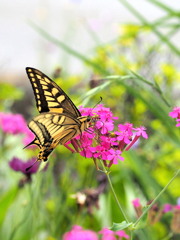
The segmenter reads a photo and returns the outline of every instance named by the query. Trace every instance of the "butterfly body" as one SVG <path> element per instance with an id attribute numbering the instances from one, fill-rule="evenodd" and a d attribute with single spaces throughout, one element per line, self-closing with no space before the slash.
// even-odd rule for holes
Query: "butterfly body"
<path id="1" fill-rule="evenodd" d="M 76 136 L 79 135 L 88 128 L 91 120 L 88 116 L 82 116 L 79 111 L 64 91 L 54 82 L 44 74 L 38 70 L 33 68 L 26 68 L 27 73 L 32 85 L 34 91 L 36 102 L 37 108 L 40 114 L 32 119 L 28 125 L 31 131 L 35 134 L 35 138 L 32 142 L 27 145 L 36 144 L 40 149 L 38 160 L 46 161 L 49 155 L 54 149 L 58 144 L 65 144 Z"/>

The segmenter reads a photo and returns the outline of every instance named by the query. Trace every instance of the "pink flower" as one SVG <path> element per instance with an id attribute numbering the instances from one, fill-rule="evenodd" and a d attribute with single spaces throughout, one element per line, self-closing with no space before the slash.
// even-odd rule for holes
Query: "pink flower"
<path id="1" fill-rule="evenodd" d="M 124 232 L 126 231 L 120 230 L 118 231 L 116 231 L 115 234 L 121 238 L 129 239 L 129 236 Z"/>
<path id="2" fill-rule="evenodd" d="M 72 230 L 71 230 L 63 235 L 63 240 L 98 240 L 98 238 L 95 232 L 94 232 L 90 230 L 86 230 L 82 229 L 82 227 L 76 225 L 74 226 L 73 226 Z"/>
<path id="3" fill-rule="evenodd" d="M 126 148 L 126 151 L 128 151 L 137 141 L 140 137 L 141 136 L 146 139 L 148 138 L 148 136 L 146 132 L 145 133 L 146 128 L 142 126 L 138 128 L 134 128 L 132 129 L 136 131 L 135 136 L 131 142 Z"/>
<path id="4" fill-rule="evenodd" d="M 142 126 L 138 127 L 140 128 L 134 128 L 132 129 L 136 131 L 136 136 L 140 137 L 141 136 L 146 139 L 148 138 L 148 136 L 145 130 L 146 130 L 146 128 Z"/>
<path id="5" fill-rule="evenodd" d="M 129 239 L 129 236 L 125 233 L 126 232 L 122 230 L 116 231 L 115 232 L 107 228 L 103 228 L 100 232 L 99 230 L 99 234 L 102 234 L 102 240 L 116 240 L 116 237 L 114 236 L 118 236 L 120 239 L 124 238 Z"/>
<path id="6" fill-rule="evenodd" d="M 98 130 L 99 128 L 101 130 L 101 134 L 105 134 L 109 131 L 112 131 L 114 127 L 114 124 L 112 122 L 104 121 L 103 121 L 100 120 L 96 122 L 96 126 Z"/>
<path id="7" fill-rule="evenodd" d="M 26 122 L 22 116 L 23 115 L 18 114 L 6 113 L 0 113 L 0 127 L 2 128 L 3 132 L 8 133 L 15 135 L 17 134 L 24 133 L 24 129 L 28 126 L 26 126 Z"/>
<path id="8" fill-rule="evenodd" d="M 99 230 L 99 234 L 102 234 L 102 236 L 101 240 L 116 240 L 115 233 L 111 230 L 107 228 L 103 228 L 100 232 Z"/>
<path id="9" fill-rule="evenodd" d="M 179 127 L 180 125 L 180 119 L 176 119 L 176 120 L 178 123 L 177 122 L 176 127 Z"/>
<path id="10" fill-rule="evenodd" d="M 132 203 L 135 208 L 139 207 L 140 205 L 141 207 L 140 200 L 141 199 L 137 198 L 133 200 L 132 199 Z"/>
<path id="11" fill-rule="evenodd" d="M 177 122 L 176 127 L 179 127 L 180 125 L 180 107 L 174 107 L 172 112 L 169 113 L 169 117 L 170 116 L 173 118 L 178 118 L 176 120 L 178 123 Z"/>
<path id="12" fill-rule="evenodd" d="M 175 204 L 174 209 L 180 210 L 180 205 L 176 205 Z"/>
<path id="13" fill-rule="evenodd" d="M 114 128 L 114 121 L 118 117 L 114 117 L 113 114 L 109 108 L 106 108 L 101 104 L 93 108 L 83 108 L 81 105 L 80 110 L 81 114 L 87 116 L 92 116 L 91 127 L 86 130 L 81 134 L 70 141 L 65 145 L 70 151 L 75 152 L 79 152 L 83 156 L 87 158 L 100 159 L 104 160 L 104 164 L 109 167 L 113 164 L 117 164 L 119 160 L 125 160 L 121 155 L 123 150 L 129 150 L 136 142 L 140 137 L 148 138 L 144 127 L 133 128 L 133 124 L 129 123 L 121 124 L 118 125 L 118 131 L 112 132 Z M 75 151 L 67 145 L 71 143 L 75 150 Z M 107 164 L 106 160 L 111 161 Z"/>
<path id="14" fill-rule="evenodd" d="M 172 112 L 169 113 L 169 116 L 173 118 L 180 118 L 180 107 L 174 107 Z"/>
<path id="15" fill-rule="evenodd" d="M 31 142 L 32 142 L 35 137 L 35 136 L 30 130 L 27 126 L 24 130 L 24 134 L 23 143 L 25 146 L 29 144 Z M 30 145 L 31 148 L 37 146 L 35 145 Z"/>
<path id="16" fill-rule="evenodd" d="M 130 123 L 126 123 L 124 124 L 119 124 L 118 127 L 119 131 L 126 131 L 130 134 L 128 135 L 132 135 L 133 126 L 134 125 Z"/>
<path id="17" fill-rule="evenodd" d="M 118 141 L 122 141 L 127 144 L 131 143 L 130 142 L 130 139 L 131 135 L 128 131 L 124 131 L 120 132 L 116 131 L 115 134 L 117 135 L 117 139 Z"/>
<path id="18" fill-rule="evenodd" d="M 170 204 L 164 204 L 163 208 L 163 212 L 166 213 L 172 210 L 172 205 Z"/>
<path id="19" fill-rule="evenodd" d="M 94 109 L 90 108 L 84 108 L 82 105 L 81 107 L 80 105 L 79 110 L 81 113 L 81 115 L 86 116 L 93 116 L 92 110 Z"/>
<path id="20" fill-rule="evenodd" d="M 96 146 L 95 149 L 96 152 L 93 154 L 94 158 L 101 158 L 103 160 L 107 160 L 108 153 L 108 149 L 104 146 Z"/>
<path id="21" fill-rule="evenodd" d="M 115 150 L 111 148 L 108 152 L 107 160 L 113 161 L 111 162 L 114 164 L 118 164 L 118 160 L 119 160 L 123 161 L 124 159 L 121 155 L 122 152 L 119 150 Z"/>

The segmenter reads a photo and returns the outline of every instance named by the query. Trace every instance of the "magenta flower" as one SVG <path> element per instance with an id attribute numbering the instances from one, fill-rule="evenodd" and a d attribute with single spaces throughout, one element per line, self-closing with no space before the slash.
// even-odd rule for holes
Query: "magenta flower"
<path id="1" fill-rule="evenodd" d="M 180 205 L 176 205 L 175 204 L 174 209 L 180 210 Z"/>
<path id="2" fill-rule="evenodd" d="M 169 113 L 169 116 L 173 118 L 178 118 L 175 120 L 179 123 L 176 124 L 176 127 L 179 127 L 180 125 L 179 121 L 180 123 L 180 107 L 174 107 L 172 112 Z"/>
<path id="3" fill-rule="evenodd" d="M 123 125 L 124 124 L 119 124 L 118 127 L 119 131 L 123 131 L 121 132 L 125 131 L 129 133 L 129 135 L 132 135 L 133 126 L 134 125 L 130 123 L 126 123 Z"/>
<path id="4" fill-rule="evenodd" d="M 17 134 L 24 133 L 24 129 L 27 128 L 26 123 L 26 122 L 22 116 L 23 115 L 18 114 L 6 113 L 2 113 L 1 111 L 0 116 L 0 127 L 2 128 L 3 132 L 8 133 L 15 135 Z"/>
<path id="5" fill-rule="evenodd" d="M 164 204 L 163 208 L 163 212 L 166 213 L 172 210 L 173 206 L 170 204 Z"/>
<path id="6" fill-rule="evenodd" d="M 102 240 L 115 240 L 117 239 L 116 236 L 120 237 L 119 238 L 119 239 L 126 238 L 124 239 L 129 239 L 129 236 L 125 233 L 126 232 L 122 230 L 116 231 L 115 232 L 107 228 L 103 228 L 100 232 L 99 230 L 99 234 L 102 234 Z"/>
<path id="7" fill-rule="evenodd" d="M 173 118 L 178 118 L 179 120 L 180 116 L 180 107 L 174 107 L 172 112 L 169 112 L 169 116 Z"/>
<path id="8" fill-rule="evenodd" d="M 124 159 L 121 155 L 122 152 L 119 150 L 115 150 L 111 148 L 108 152 L 107 160 L 113 161 L 112 162 L 112 164 L 118 164 L 118 160 L 119 160 L 123 161 Z"/>
<path id="9" fill-rule="evenodd" d="M 116 239 L 115 235 L 113 231 L 107 228 L 103 228 L 100 232 L 99 230 L 99 234 L 103 235 L 102 236 L 101 240 L 116 240 Z"/>
<path id="10" fill-rule="evenodd" d="M 177 122 L 176 127 L 179 127 L 180 125 L 180 119 L 176 119 L 176 120 L 178 123 Z"/>
<path id="11" fill-rule="evenodd" d="M 122 238 L 129 239 L 129 235 L 126 234 L 125 231 L 121 230 L 117 231 L 114 233 L 121 238 L 122 240 Z"/>
<path id="12" fill-rule="evenodd" d="M 0 126 L 3 132 L 6 133 L 14 135 L 21 134 L 25 135 L 24 136 L 23 140 L 23 144 L 26 145 L 33 140 L 35 136 L 34 135 L 29 129 L 25 120 L 22 115 L 18 114 L 6 113 L 2 113 L 1 111 L 0 116 Z M 34 147 L 36 145 L 33 145 L 30 147 Z"/>
<path id="13" fill-rule="evenodd" d="M 75 225 L 76 226 L 73 226 L 72 230 L 71 230 L 63 235 L 63 240 L 98 240 L 98 237 L 96 233 L 90 230 L 85 230 L 81 228 L 83 227 L 79 226 Z"/>
<path id="14" fill-rule="evenodd" d="M 131 142 L 130 139 L 132 135 L 127 131 L 124 131 L 120 132 L 116 131 L 115 134 L 117 135 L 117 139 L 118 141 L 122 141 L 126 144 L 129 144 Z"/>
<path id="15" fill-rule="evenodd" d="M 26 175 L 33 174 L 37 172 L 39 167 L 40 162 L 36 162 L 27 172 L 26 169 L 32 165 L 36 160 L 37 159 L 33 158 L 25 162 L 18 158 L 14 157 L 9 163 L 9 165 L 14 171 L 18 171 L 21 172 Z"/>
<path id="16" fill-rule="evenodd" d="M 35 137 L 35 135 L 31 132 L 33 131 L 30 131 L 28 127 L 24 129 L 24 134 L 23 143 L 25 146 L 29 144 L 31 142 L 32 142 Z M 36 146 L 34 145 L 30 145 L 31 148 Z"/>
<path id="17" fill-rule="evenodd" d="M 75 152 L 71 147 L 67 146 L 71 143 L 76 152 L 79 152 L 83 156 L 87 158 L 93 158 L 94 160 L 99 159 L 103 160 L 105 166 L 109 167 L 113 164 L 117 164 L 119 160 L 125 160 L 122 156 L 123 150 L 129 150 L 136 142 L 141 136 L 147 139 L 148 137 L 144 127 L 134 128 L 132 123 L 118 124 L 118 131 L 112 132 L 114 128 L 114 120 L 117 120 L 118 118 L 113 116 L 113 114 L 109 108 L 106 108 L 101 104 L 94 109 L 90 108 L 83 108 L 81 105 L 80 110 L 81 114 L 87 116 L 92 116 L 91 127 L 85 131 L 80 135 L 76 137 L 65 145 L 71 152 Z M 105 161 L 110 161 L 108 163 Z"/>
<path id="18" fill-rule="evenodd" d="M 145 130 L 146 130 L 146 128 L 142 126 L 138 127 L 140 128 L 134 128 L 132 129 L 136 131 L 136 136 L 140 137 L 141 136 L 146 139 L 148 138 L 148 136 Z"/>
<path id="19" fill-rule="evenodd" d="M 133 200 L 132 199 L 132 203 L 135 208 L 140 207 L 141 206 L 140 201 L 140 200 L 141 199 L 137 198 Z"/>
<path id="20" fill-rule="evenodd" d="M 95 149 L 96 152 L 93 154 L 94 158 L 98 158 L 103 160 L 107 160 L 108 153 L 108 149 L 105 147 L 104 146 L 100 146 L 98 145 Z"/>
<path id="21" fill-rule="evenodd" d="M 96 122 L 96 125 L 97 129 L 100 129 L 101 133 L 104 134 L 108 133 L 108 131 L 112 131 L 114 127 L 113 123 L 112 122 L 104 121 L 103 121 L 100 120 Z"/>

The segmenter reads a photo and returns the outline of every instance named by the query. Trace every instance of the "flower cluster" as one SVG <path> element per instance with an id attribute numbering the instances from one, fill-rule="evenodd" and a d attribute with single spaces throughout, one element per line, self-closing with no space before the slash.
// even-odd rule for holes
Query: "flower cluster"
<path id="1" fill-rule="evenodd" d="M 174 107 L 172 112 L 169 113 L 169 116 L 173 118 L 176 118 L 176 120 L 178 123 L 177 122 L 176 127 L 179 127 L 180 125 L 180 107 Z"/>
<path id="2" fill-rule="evenodd" d="M 129 237 L 123 230 L 117 231 L 115 232 L 110 230 L 106 228 L 105 228 L 100 231 L 99 230 L 99 235 L 95 232 L 90 230 L 85 230 L 80 226 L 74 225 L 76 226 L 73 226 L 72 230 L 71 230 L 63 235 L 63 240 L 80 240 L 78 239 L 85 240 L 98 240 L 100 235 L 102 235 L 101 240 L 116 240 L 129 239 Z"/>
<path id="3" fill-rule="evenodd" d="M 0 127 L 4 133 L 6 133 L 14 135 L 23 134 L 24 136 L 23 140 L 23 144 L 27 145 L 27 144 L 33 140 L 34 136 L 34 135 L 29 129 L 25 120 L 21 114 L 6 113 L 0 112 Z"/>
<path id="4" fill-rule="evenodd" d="M 69 146 L 70 142 L 76 151 L 87 158 L 93 158 L 94 160 L 99 159 L 103 160 L 105 165 L 109 167 L 113 164 L 118 164 L 118 160 L 124 161 L 124 159 L 122 156 L 122 151 L 126 151 L 130 149 L 137 141 L 141 136 L 147 140 L 148 136 L 146 132 L 146 128 L 142 126 L 138 128 L 134 128 L 132 123 L 118 124 L 118 131 L 114 131 L 115 122 L 118 118 L 113 116 L 113 114 L 109 108 L 106 108 L 101 104 L 94 109 L 90 108 L 86 108 L 80 107 L 80 111 L 82 115 L 87 116 L 92 116 L 92 123 L 90 128 L 89 128 L 80 135 L 64 146 L 73 151 Z"/>

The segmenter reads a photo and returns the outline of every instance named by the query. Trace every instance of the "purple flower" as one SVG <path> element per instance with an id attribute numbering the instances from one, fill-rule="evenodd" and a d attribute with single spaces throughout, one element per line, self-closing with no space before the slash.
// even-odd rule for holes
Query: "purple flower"
<path id="1" fill-rule="evenodd" d="M 39 167 L 40 162 L 36 162 L 35 164 L 36 159 L 34 158 L 31 159 L 26 162 L 25 162 L 18 158 L 14 157 L 9 163 L 9 165 L 14 171 L 18 171 L 21 172 L 26 175 L 33 174 L 37 172 Z M 28 171 L 25 170 L 29 167 L 32 166 Z"/>
<path id="2" fill-rule="evenodd" d="M 63 235 L 63 240 L 98 240 L 98 238 L 96 233 L 90 230 L 86 230 L 82 229 L 82 227 L 76 225 L 74 226 L 73 226 L 72 230 L 71 230 Z"/>

